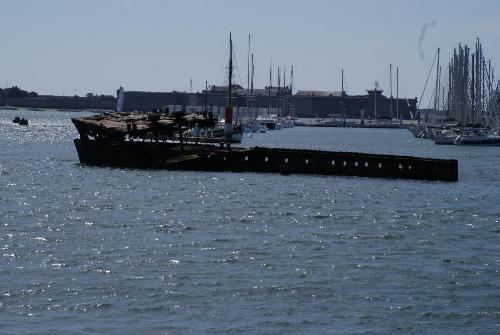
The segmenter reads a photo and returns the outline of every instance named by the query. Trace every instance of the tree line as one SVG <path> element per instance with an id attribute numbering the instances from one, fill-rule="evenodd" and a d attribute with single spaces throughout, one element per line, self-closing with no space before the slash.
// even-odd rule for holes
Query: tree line
<path id="1" fill-rule="evenodd" d="M 7 98 L 34 98 L 39 96 L 38 92 L 32 91 L 27 91 L 20 89 L 17 85 L 9 88 L 4 89 L 0 88 L 0 98 L 4 100 L 7 92 Z M 87 93 L 85 98 L 90 99 L 109 100 L 113 100 L 115 96 L 109 95 Z M 81 98 L 74 94 L 73 98 Z"/>
<path id="2" fill-rule="evenodd" d="M 5 99 L 6 93 L 9 98 L 21 98 L 34 97 L 38 97 L 38 93 L 33 91 L 28 92 L 28 91 L 23 90 L 16 86 L 15 86 L 8 88 L 4 89 L 0 88 L 0 96 Z"/>

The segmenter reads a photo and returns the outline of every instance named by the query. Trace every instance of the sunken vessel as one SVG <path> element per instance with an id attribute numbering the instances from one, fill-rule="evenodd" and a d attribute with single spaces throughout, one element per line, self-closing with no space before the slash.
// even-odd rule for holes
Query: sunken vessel
<path id="1" fill-rule="evenodd" d="M 363 153 L 258 147 L 248 148 L 234 147 L 224 138 L 212 138 L 208 144 L 202 137 L 186 138 L 184 135 L 189 128 L 197 127 L 209 129 L 215 126 L 217 120 L 210 115 L 175 113 L 168 114 L 157 111 L 149 114 L 137 113 L 121 113 L 117 112 L 106 115 L 98 115 L 72 119 L 81 137 L 74 140 L 81 164 L 134 168 L 205 171 L 262 172 L 289 174 L 337 175 L 366 177 L 453 181 L 458 181 L 458 164 L 456 160 L 433 159 L 407 156 L 385 155 Z"/>

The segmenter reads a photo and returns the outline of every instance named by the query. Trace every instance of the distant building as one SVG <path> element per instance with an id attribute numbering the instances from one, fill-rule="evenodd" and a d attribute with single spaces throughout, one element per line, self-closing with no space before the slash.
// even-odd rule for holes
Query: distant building
<path id="1" fill-rule="evenodd" d="M 392 98 L 392 107 L 390 97 L 383 96 L 383 90 L 367 90 L 368 95 L 348 95 L 344 92 L 304 91 L 300 91 L 292 97 L 292 103 L 295 107 L 295 112 L 298 117 L 319 117 L 324 118 L 330 115 L 336 115 L 340 116 L 345 115 L 346 118 L 373 118 L 391 119 L 396 118 L 398 112 L 401 119 L 412 119 L 416 114 L 417 102 L 417 98 L 412 99 L 402 98 L 398 99 Z"/>
<path id="2" fill-rule="evenodd" d="M 406 98 L 392 99 L 392 109 L 390 98 L 383 95 L 383 90 L 367 90 L 367 95 L 348 95 L 344 92 L 336 91 L 323 91 L 301 90 L 292 96 L 289 87 L 266 87 L 262 89 L 254 89 L 253 94 L 247 89 L 239 85 L 233 85 L 232 106 L 244 111 L 248 105 L 259 110 L 259 114 L 265 114 L 268 110 L 272 113 L 278 113 L 284 115 L 291 113 L 298 117 L 318 117 L 325 118 L 332 115 L 342 116 L 344 113 L 346 118 L 381 118 L 390 119 L 395 118 L 398 111 L 401 119 L 410 119 L 416 116 L 417 98 L 411 99 Z M 193 93 L 181 92 L 155 92 L 125 91 L 124 111 L 140 110 L 147 111 L 157 107 L 162 108 L 174 106 L 178 109 L 188 109 L 192 106 L 204 107 L 205 97 L 205 91 Z M 227 105 L 228 93 L 228 86 L 209 86 L 206 96 L 207 100 L 207 106 L 211 109 L 219 110 Z"/>

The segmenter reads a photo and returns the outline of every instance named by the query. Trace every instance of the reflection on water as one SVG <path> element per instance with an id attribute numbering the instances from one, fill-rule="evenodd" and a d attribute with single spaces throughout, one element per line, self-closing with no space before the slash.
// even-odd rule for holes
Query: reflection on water
<path id="1" fill-rule="evenodd" d="M 68 118 L 81 114 L 60 112 L 2 111 L 0 118 L 0 307 L 2 311 L 2 333 L 105 333 L 109 334 L 208 333 L 324 333 L 436 333 L 445 328 L 459 334 L 494 333 L 500 323 L 498 250 L 500 231 L 498 148 L 437 147 L 430 142 L 413 138 L 407 130 L 296 128 L 253 135 L 244 145 L 302 147 L 322 149 L 399 154 L 459 159 L 459 183 L 452 183 L 269 174 L 208 173 L 97 168 L 80 165 L 71 140 L 78 135 Z M 12 124 L 10 119 L 21 113 L 30 120 L 29 128 Z"/>

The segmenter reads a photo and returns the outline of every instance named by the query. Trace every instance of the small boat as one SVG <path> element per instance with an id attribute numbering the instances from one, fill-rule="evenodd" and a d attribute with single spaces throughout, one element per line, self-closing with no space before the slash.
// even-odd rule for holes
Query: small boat
<path id="1" fill-rule="evenodd" d="M 22 118 L 18 116 L 16 116 L 13 120 L 12 122 L 20 125 L 27 126 L 28 124 L 28 120 L 23 117 L 24 118 Z"/>
<path id="2" fill-rule="evenodd" d="M 438 145 L 454 145 L 456 139 L 459 134 L 457 134 L 454 130 L 450 129 L 444 129 L 446 130 L 441 130 L 436 132 L 431 135 L 431 139 Z"/>
<path id="3" fill-rule="evenodd" d="M 440 145 L 454 145 L 457 137 L 457 135 L 436 135 L 431 139 L 433 140 L 435 144 Z"/>
<path id="4" fill-rule="evenodd" d="M 483 131 L 468 131 L 463 133 L 457 137 L 454 143 L 458 145 L 466 145 L 487 146 L 500 146 L 500 136 L 496 135 L 490 135 Z"/>
<path id="5" fill-rule="evenodd" d="M 230 139 L 227 140 L 232 143 L 240 143 L 242 142 L 243 134 L 243 127 L 241 126 L 234 126 L 232 132 Z M 219 139 L 221 140 L 225 138 L 225 134 L 224 129 L 223 127 L 218 127 L 210 131 L 213 138 Z"/>
<path id="6" fill-rule="evenodd" d="M 278 118 L 276 114 L 272 114 L 267 117 L 259 116 L 256 120 L 256 121 L 264 126 L 269 130 L 278 130 L 282 129 L 282 125 L 279 121 L 278 123 Z"/>
<path id="7" fill-rule="evenodd" d="M 22 118 L 18 116 L 16 116 L 12 121 L 13 123 L 25 126 L 29 125 L 28 124 L 28 120 L 23 117 Z"/>

